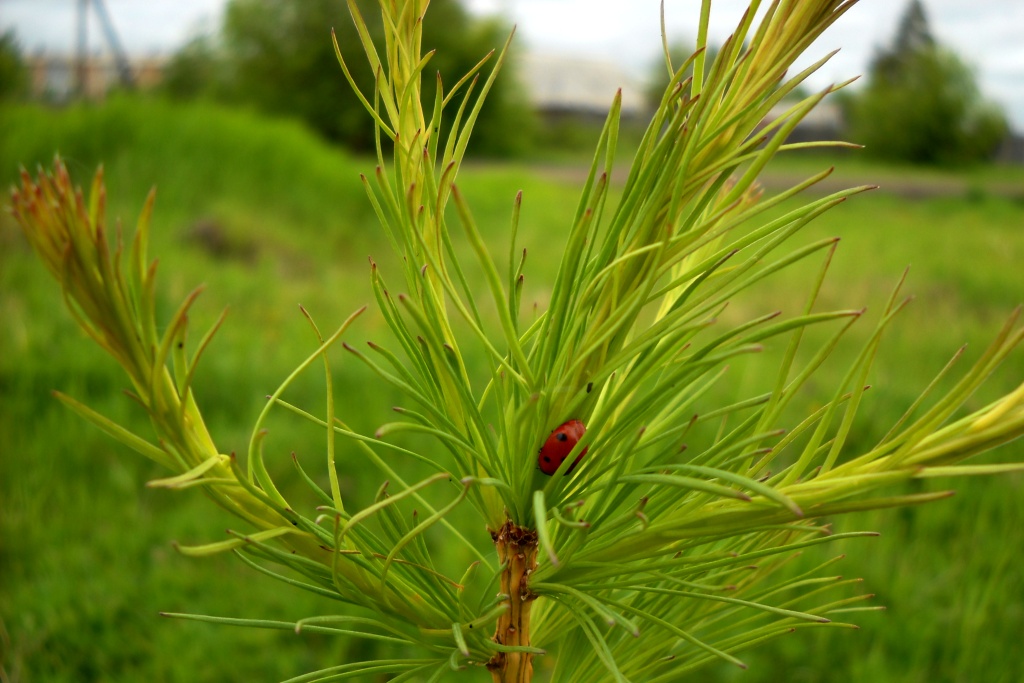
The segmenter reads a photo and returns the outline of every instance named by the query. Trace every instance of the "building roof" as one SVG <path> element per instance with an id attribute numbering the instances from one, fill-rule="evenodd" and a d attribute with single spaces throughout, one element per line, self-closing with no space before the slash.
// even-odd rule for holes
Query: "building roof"
<path id="1" fill-rule="evenodd" d="M 520 74 L 532 105 L 539 110 L 606 113 L 618 89 L 622 88 L 622 110 L 624 115 L 638 114 L 645 109 L 642 83 L 614 62 L 561 54 L 532 52 L 523 54 L 519 60 Z"/>

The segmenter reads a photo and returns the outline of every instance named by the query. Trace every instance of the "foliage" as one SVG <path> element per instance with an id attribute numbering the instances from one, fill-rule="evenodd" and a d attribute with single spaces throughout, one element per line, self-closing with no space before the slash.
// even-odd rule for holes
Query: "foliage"
<path id="1" fill-rule="evenodd" d="M 199 34 L 191 39 L 172 56 L 164 68 L 160 86 L 163 92 L 175 99 L 188 100 L 203 98 L 216 98 L 227 93 L 231 87 L 233 75 L 229 69 L 226 58 L 222 55 L 213 36 L 206 34 Z"/>
<path id="2" fill-rule="evenodd" d="M 917 52 L 936 46 L 936 41 L 932 32 L 921 0 L 910 0 L 904 13 L 901 17 L 895 38 L 894 47 L 890 52 L 879 55 L 879 66 L 885 70 L 886 62 L 898 62 L 902 59 Z"/>
<path id="3" fill-rule="evenodd" d="M 530 680 L 533 656 L 544 654 L 555 680 L 670 680 L 714 660 L 742 665 L 733 653 L 803 625 L 845 626 L 822 615 L 848 613 L 857 599 L 823 594 L 846 583 L 815 571 L 789 578 L 775 572 L 791 551 L 859 534 L 828 534 L 822 515 L 933 500 L 944 494 L 881 495 L 878 488 L 934 476 L 1007 472 L 1016 466 L 967 466 L 959 461 L 1024 432 L 1020 390 L 959 416 L 957 410 L 1022 337 L 1011 320 L 984 355 L 944 392 L 933 385 L 879 442 L 863 444 L 850 437 L 881 334 L 901 304 L 895 292 L 862 350 L 823 405 L 802 411 L 794 401 L 862 312 L 815 307 L 835 242 L 830 238 L 778 253 L 810 220 L 863 188 L 841 192 L 774 215 L 768 212 L 828 175 L 822 172 L 769 199 L 756 190 L 754 179 L 776 153 L 787 150 L 786 134 L 824 94 L 814 95 L 762 130 L 763 115 L 814 69 L 782 80 L 792 60 L 851 5 L 824 3 L 771 7 L 759 27 L 748 14 L 709 71 L 698 54 L 692 81 L 670 83 L 618 201 L 607 192 L 617 129 L 616 101 L 569 233 L 547 312 L 520 323 L 523 259 L 516 250 L 517 199 L 506 273 L 500 273 L 461 192 L 453 185 L 480 102 L 459 111 L 455 133 L 442 145 L 435 133 L 442 106 L 427 116 L 419 103 L 419 4 L 382 8 L 393 29 L 370 107 L 380 135 L 394 142 L 394 159 L 364 183 L 398 258 L 405 294 L 385 287 L 381 268 L 373 267 L 373 291 L 400 354 L 377 344 L 350 352 L 415 404 L 368 438 L 337 419 L 326 341 L 298 369 L 323 361 L 329 397 L 321 415 L 283 400 L 291 375 L 260 413 L 243 464 L 214 447 L 193 397 L 194 369 L 211 336 L 185 350 L 191 295 L 166 326 L 155 324 L 154 273 L 145 258 L 146 213 L 127 253 L 107 238 L 101 180 L 86 201 L 59 166 L 52 177 L 25 178 L 13 206 L 31 244 L 61 284 L 80 323 L 126 370 L 159 438 L 146 442 L 70 398 L 64 402 L 175 475 L 151 482 L 162 489 L 198 488 L 257 530 L 183 552 L 201 556 L 234 549 L 260 572 L 282 564 L 303 578 L 280 579 L 346 605 L 340 613 L 292 622 L 190 617 L 207 621 L 351 635 L 383 643 L 375 656 L 316 672 L 300 680 L 331 680 L 359 673 L 391 672 L 401 681 L 486 662 L 495 680 Z M 266 467 L 264 420 L 277 407 L 327 428 L 325 487 L 299 472 L 322 503 L 317 515 L 291 503 Z M 799 312 L 784 319 L 740 305 L 756 285 L 816 254 L 822 257 Z M 725 368 L 779 339 L 783 352 L 766 387 L 723 401 L 708 401 Z M 590 449 L 572 475 L 536 473 L 536 451 L 551 429 L 572 416 L 589 427 L 577 450 Z M 341 491 L 335 433 L 347 438 L 388 481 L 368 505 Z M 394 457 L 435 469 L 438 473 L 411 484 L 391 464 Z M 410 450 L 392 441 L 399 433 L 431 434 L 441 448 Z M 490 530 L 501 564 L 468 539 Z M 468 239 L 458 245 L 449 231 L 449 216 L 460 223 Z M 490 366 L 480 375 L 467 360 L 475 351 Z M 481 564 L 452 557 L 451 548 L 464 546 Z"/>
<path id="4" fill-rule="evenodd" d="M 11 29 L 0 35 L 0 102 L 19 98 L 24 95 L 28 84 L 27 72 L 22 60 L 20 47 L 13 29 Z"/>
<path id="5" fill-rule="evenodd" d="M 671 67 L 666 70 L 666 65 L 688 64 L 684 75 L 685 79 L 692 77 L 692 63 L 687 60 L 693 52 L 695 40 L 677 40 L 667 41 L 665 46 L 651 62 L 644 83 L 644 95 L 646 103 L 652 110 L 657 108 L 661 101 L 666 88 L 675 76 L 674 71 Z M 712 44 L 707 47 L 706 54 L 706 63 L 713 63 L 720 49 L 719 45 Z"/>
<path id="6" fill-rule="evenodd" d="M 159 680 L 169 683 L 210 683 L 241 678 L 269 682 L 365 655 L 358 639 L 169 622 L 157 616 L 162 609 L 294 621 L 325 610 L 318 596 L 284 587 L 222 555 L 197 561 L 174 552 L 169 540 L 213 539 L 235 523 L 198 492 L 170 492 L 137 485 L 164 473 L 65 410 L 49 393 L 56 387 L 141 434 L 149 429 L 143 413 L 123 397 L 120 369 L 87 344 L 64 311 L 58 290 L 0 212 L 0 453 L 17 455 L 0 458 L 0 619 L 10 639 L 0 662 L 9 679 L 75 683 L 100 677 L 112 683 Z M 204 417 L 223 449 L 241 451 L 264 397 L 308 350 L 310 341 L 295 301 L 331 321 L 367 302 L 366 253 L 382 261 L 388 249 L 359 186 L 358 171 L 367 164 L 317 142 L 306 129 L 211 106 L 117 99 L 96 107 L 46 110 L 24 105 L 8 108 L 0 125 L 0 142 L 8 184 L 15 178 L 15 159 L 45 159 L 52 140 L 69 153 L 72 134 L 116 144 L 106 127 L 144 130 L 150 120 L 161 134 L 134 136 L 130 147 L 79 155 L 68 163 L 81 174 L 104 158 L 111 216 L 133 216 L 151 184 L 159 186 L 151 238 L 166 278 L 160 288 L 169 307 L 200 281 L 207 287 L 192 316 L 198 330 L 228 305 L 230 313 L 196 377 Z M 888 611 L 859 615 L 860 631 L 831 630 L 797 633 L 743 655 L 748 671 L 725 665 L 702 670 L 702 681 L 768 683 L 784 673 L 805 683 L 965 681 L 982 669 L 996 680 L 1024 680 L 1024 665 L 1014 653 L 1024 622 L 1024 574 L 1011 570 L 1022 549 L 1014 530 L 1024 523 L 1020 475 L 957 482 L 957 496 L 934 505 L 836 518 L 836 530 L 880 529 L 884 535 L 806 551 L 788 567 L 797 574 L 843 552 L 835 573 L 864 578 L 863 586 Z M 967 356 L 978 355 L 1001 316 L 1020 301 L 1021 284 L 1013 265 L 1024 257 L 1024 205 L 999 195 L 1009 173 L 1018 186 L 1024 175 L 1011 169 L 940 170 L 899 169 L 846 157 L 836 166 L 840 184 L 879 178 L 889 190 L 912 182 L 913 197 L 889 191 L 825 214 L 806 227 L 806 240 L 844 236 L 819 300 L 827 307 L 878 300 L 887 293 L 893 274 L 913 262 L 907 290 L 915 296 L 875 363 L 870 402 L 855 431 L 865 443 L 879 440 L 958 344 L 968 343 Z M 531 254 L 524 302 L 543 301 L 556 265 L 550 237 L 573 217 L 563 197 L 576 191 L 579 179 L 547 165 L 489 164 L 460 180 L 489 245 L 505 245 L 508 199 L 520 188 L 524 194 L 518 242 Z M 377 383 L 372 394 L 347 389 L 369 381 L 340 347 L 332 357 L 339 416 L 370 434 L 402 399 Z M 204 216 L 257 244 L 257 261 L 215 260 L 182 236 Z M 285 419 L 271 425 L 270 438 L 282 444 L 276 470 L 287 476 L 292 449 L 311 473 L 320 470 L 321 435 Z M 786 293 L 802 287 L 801 273 L 793 271 L 760 292 L 762 309 L 788 308 Z M 1008 390 L 1024 370 L 1018 353 L 973 401 L 978 406 Z M 763 179 L 768 186 L 822 165 L 821 159 L 779 158 Z M 376 491 L 380 476 L 356 461 L 341 470 L 346 492 Z M 322 396 L 321 378 L 311 376 L 292 388 L 291 402 L 310 406 Z M 260 180 L 282 165 L 291 168 L 293 192 L 270 193 Z M 734 375 L 740 385 L 773 373 L 771 363 L 759 362 Z M 828 368 L 801 401 L 824 399 L 835 376 Z M 380 339 L 379 321 L 368 311 L 353 338 Z M 323 232 L 326 218 L 337 246 L 314 249 L 308 238 Z M 238 180 L 204 192 L 215 173 Z M 1017 460 L 1024 442 L 1017 441 L 997 456 Z M 848 344 L 830 370 L 840 372 L 855 344 Z M 731 383 L 718 383 L 724 401 L 738 391 Z M 941 196 L 922 200 L 920 188 L 941 190 Z"/>
<path id="7" fill-rule="evenodd" d="M 168 68 L 167 90 L 176 98 L 211 94 L 229 101 L 253 105 L 270 114 L 297 116 L 328 139 L 365 152 L 373 149 L 373 134 L 365 125 L 362 107 L 343 78 L 325 76 L 325 65 L 336 62 L 330 34 L 332 26 L 343 58 L 353 65 L 353 75 L 362 90 L 372 89 L 374 74 L 361 63 L 362 45 L 352 23 L 344 20 L 342 5 L 332 0 L 233 0 L 228 4 L 220 37 L 197 37 L 175 56 Z M 433 0 L 423 31 L 423 50 L 437 50 L 428 72 L 425 96 L 432 99 L 435 86 L 433 75 L 438 72 L 447 87 L 474 66 L 482 54 L 501 46 L 509 29 L 497 19 L 473 19 L 457 0 Z M 507 156 L 528 148 L 532 116 L 519 93 L 513 70 L 509 70 L 496 84 L 479 120 L 472 151 L 477 154 Z M 373 3 L 361 1 L 375 49 L 383 50 L 384 26 L 374 12 L 365 12 Z"/>
<path id="8" fill-rule="evenodd" d="M 893 46 L 876 54 L 870 67 L 868 84 L 849 109 L 853 137 L 864 144 L 869 154 L 884 159 L 922 164 L 948 164 L 976 162 L 989 159 L 1009 130 L 1006 120 L 998 106 L 983 99 L 971 69 L 952 51 L 936 42 L 929 29 L 923 7 L 916 0 L 909 5 Z"/>

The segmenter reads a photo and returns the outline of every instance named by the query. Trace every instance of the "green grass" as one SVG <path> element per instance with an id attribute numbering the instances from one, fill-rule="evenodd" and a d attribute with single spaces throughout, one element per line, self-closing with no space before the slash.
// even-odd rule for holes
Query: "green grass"
<path id="1" fill-rule="evenodd" d="M 325 612 L 333 608 L 257 575 L 229 556 L 195 561 L 176 554 L 169 541 L 217 541 L 233 522 L 196 491 L 171 493 L 143 488 L 144 481 L 163 474 L 60 407 L 49 393 L 57 388 L 144 432 L 145 419 L 120 392 L 126 385 L 115 366 L 70 322 L 57 291 L 6 216 L 0 219 L 0 605 L 3 669 L 10 681 L 272 681 L 348 659 L 349 643 L 316 637 L 160 620 L 158 610 L 288 620 Z M 165 316 L 198 283 L 208 287 L 192 319 L 197 335 L 227 306 L 230 316 L 200 368 L 196 393 L 222 451 L 242 450 L 265 396 L 316 344 L 296 305 L 304 303 L 324 330 L 372 300 L 365 258 L 370 254 L 388 270 L 387 250 L 357 176 L 373 172 L 373 162 L 326 148 L 298 125 L 205 105 L 173 106 L 157 101 L 116 99 L 105 105 L 53 111 L 29 107 L 0 109 L 0 180 L 13 182 L 18 164 L 46 163 L 60 150 L 83 184 L 102 160 L 108 177 L 110 212 L 131 226 L 150 184 L 159 186 L 153 252 L 159 258 Z M 1024 626 L 1024 577 L 1020 571 L 1023 477 L 958 482 L 959 496 L 924 508 L 863 514 L 836 520 L 837 528 L 882 530 L 883 537 L 829 549 L 850 554 L 837 571 L 859 577 L 889 612 L 855 615 L 863 631 L 799 632 L 746 655 L 751 671 L 708 670 L 702 681 L 1024 681 L 1024 667 L 1017 653 Z M 809 227 L 802 242 L 836 234 L 842 237 L 822 305 L 879 309 L 905 266 L 913 265 L 904 291 L 917 297 L 887 337 L 857 433 L 861 444 L 878 438 L 961 343 L 975 356 L 1024 294 L 1016 265 L 1024 259 L 1024 203 L 1002 191 L 1020 173 L 975 169 L 963 174 L 941 173 L 968 189 L 945 196 L 913 199 L 892 192 L 856 197 Z M 535 300 L 542 309 L 579 186 L 563 173 L 517 165 L 467 168 L 460 182 L 492 247 L 502 255 L 514 192 L 524 190 L 521 241 L 528 251 L 525 309 Z M 364 433 L 389 420 L 396 397 L 339 350 L 333 356 L 340 415 Z M 292 450 L 312 472 L 322 473 L 322 435 L 286 417 L 272 421 L 268 456 L 288 487 Z M 765 311 L 800 306 L 797 271 L 734 304 Z M 888 181 L 939 182 L 933 174 L 880 168 L 842 157 L 839 173 Z M 722 391 L 739 393 L 771 376 L 770 361 L 755 359 L 736 366 Z M 356 455 L 343 447 L 345 491 L 356 498 L 371 496 L 381 482 L 361 472 Z M 1024 376 L 1024 361 L 1019 353 L 994 378 L 985 396 L 1008 391 Z M 288 393 L 297 403 L 321 405 L 323 380 L 313 371 Z M 351 343 L 381 338 L 383 324 L 371 310 L 346 338 Z M 809 174 L 823 163 L 802 157 L 782 164 L 779 176 Z M 992 457 L 1022 459 L 1021 446 L 1015 443 Z"/>

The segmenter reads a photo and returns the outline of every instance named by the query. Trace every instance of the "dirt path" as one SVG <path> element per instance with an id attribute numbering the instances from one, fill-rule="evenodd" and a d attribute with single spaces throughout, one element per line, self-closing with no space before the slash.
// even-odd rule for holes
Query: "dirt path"
<path id="1" fill-rule="evenodd" d="M 880 193 L 896 195 L 908 199 L 925 199 L 939 197 L 961 197 L 973 194 L 993 195 L 1024 203 L 1024 183 L 1014 182 L 980 182 L 962 178 L 917 176 L 909 175 L 896 177 L 890 173 L 874 177 L 863 172 L 837 172 L 808 190 L 809 193 L 823 195 L 862 185 L 878 185 Z M 585 181 L 589 169 L 581 165 L 539 164 L 532 167 L 539 175 L 560 182 L 579 184 Z M 779 191 L 794 186 L 808 177 L 793 171 L 766 172 L 761 178 L 761 183 L 770 191 Z M 613 170 L 612 181 L 620 186 L 625 182 L 628 172 L 628 166 L 618 166 Z"/>

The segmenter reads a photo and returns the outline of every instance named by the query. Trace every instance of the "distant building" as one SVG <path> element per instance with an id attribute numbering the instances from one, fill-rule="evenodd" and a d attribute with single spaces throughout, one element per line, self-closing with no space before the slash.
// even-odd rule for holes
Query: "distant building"
<path id="1" fill-rule="evenodd" d="M 788 143 L 798 143 L 822 141 L 835 141 L 844 139 L 846 132 L 846 124 L 840 105 L 826 99 L 809 111 L 794 128 L 787 138 Z M 797 101 L 784 101 L 772 107 L 765 120 L 766 124 L 785 114 Z"/>
<path id="2" fill-rule="evenodd" d="M 113 56 L 105 54 L 91 54 L 81 61 L 74 55 L 46 53 L 36 53 L 26 57 L 25 63 L 29 73 L 31 94 L 34 98 L 62 102 L 77 96 L 78 82 L 82 82 L 82 94 L 89 99 L 100 99 L 120 84 L 117 63 Z M 167 56 L 130 57 L 128 64 L 135 87 L 142 89 L 152 88 L 160 82 L 164 65 L 167 61 Z"/>
<path id="3" fill-rule="evenodd" d="M 520 57 L 519 67 L 524 86 L 532 106 L 545 120 L 554 121 L 567 119 L 604 120 L 617 89 L 622 89 L 622 119 L 627 120 L 641 120 L 650 115 L 650 106 L 645 100 L 643 82 L 613 62 L 559 54 L 527 53 Z M 789 142 L 803 142 L 842 139 L 846 127 L 841 107 L 826 99 L 805 116 L 788 137 Z M 766 118 L 766 124 L 787 111 L 794 103 L 786 101 L 775 106 Z"/>
<path id="4" fill-rule="evenodd" d="M 521 56 L 518 64 L 523 84 L 533 108 L 546 118 L 555 119 L 576 117 L 604 119 L 618 89 L 622 89 L 622 118 L 632 118 L 642 116 L 646 110 L 641 82 L 613 62 L 557 54 L 527 53 Z"/>

